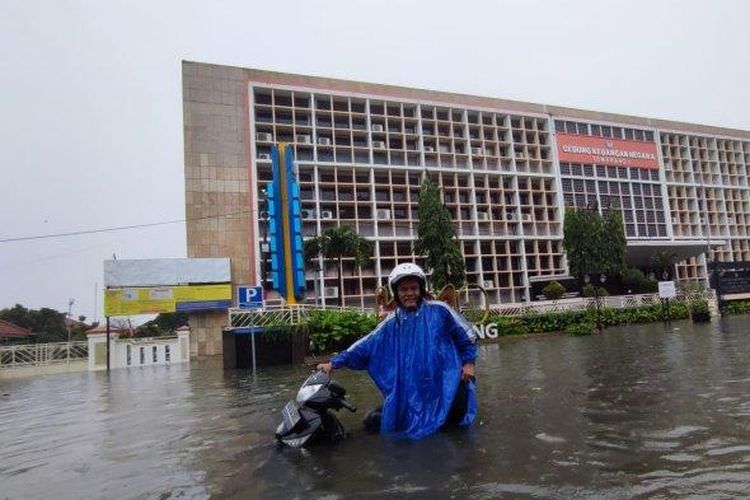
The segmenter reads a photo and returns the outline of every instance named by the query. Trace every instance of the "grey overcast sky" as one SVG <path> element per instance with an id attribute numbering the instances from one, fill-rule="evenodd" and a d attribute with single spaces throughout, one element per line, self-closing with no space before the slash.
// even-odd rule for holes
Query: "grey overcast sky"
<path id="1" fill-rule="evenodd" d="M 458 92 L 746 129 L 750 127 L 750 1 L 709 0 L 390 1 L 314 1 L 0 0 L 0 239 L 184 219 L 181 59 Z M 116 253 L 118 258 L 185 257 L 186 249 L 184 224 L 173 224 L 142 229 L 62 238 L 0 243 L 0 309 L 19 303 L 31 308 L 48 307 L 66 311 L 70 297 L 76 300 L 71 312 L 101 319 L 102 261 Z"/>

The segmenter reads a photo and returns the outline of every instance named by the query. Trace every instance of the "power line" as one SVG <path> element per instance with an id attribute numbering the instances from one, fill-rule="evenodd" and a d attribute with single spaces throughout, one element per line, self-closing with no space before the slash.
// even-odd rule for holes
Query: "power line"
<path id="1" fill-rule="evenodd" d="M 89 234 L 102 233 L 164 225 L 189 222 L 215 218 L 227 217 L 246 214 L 250 212 L 246 210 L 238 212 L 205 216 L 194 218 L 190 218 L 141 224 L 103 228 L 78 231 L 61 233 L 54 233 L 22 237 L 0 238 L 0 243 L 24 241 L 54 238 L 74 236 Z"/>

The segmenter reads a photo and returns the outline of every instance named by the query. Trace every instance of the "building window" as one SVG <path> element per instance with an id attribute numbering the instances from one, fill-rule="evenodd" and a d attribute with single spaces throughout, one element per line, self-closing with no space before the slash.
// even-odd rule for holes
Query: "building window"
<path id="1" fill-rule="evenodd" d="M 165 362 L 169 363 L 171 360 L 171 356 L 170 347 L 169 345 L 165 345 L 164 348 L 164 352 Z"/>
<path id="2" fill-rule="evenodd" d="M 157 363 L 158 359 L 157 346 L 153 346 L 152 349 L 152 357 L 153 363 Z"/>
<path id="3" fill-rule="evenodd" d="M 132 362 L 132 352 L 131 345 L 127 345 L 126 348 L 126 362 L 128 366 L 130 366 Z"/>

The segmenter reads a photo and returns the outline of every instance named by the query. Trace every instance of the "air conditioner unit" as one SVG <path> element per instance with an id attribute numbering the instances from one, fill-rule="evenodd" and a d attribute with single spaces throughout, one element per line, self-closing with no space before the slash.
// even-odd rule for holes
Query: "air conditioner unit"
<path id="1" fill-rule="evenodd" d="M 391 218 L 391 211 L 388 209 L 377 209 L 376 212 L 376 216 L 378 220 L 390 220 Z"/>
<path id="2" fill-rule="evenodd" d="M 477 219 L 480 221 L 488 221 L 489 219 L 489 214 L 486 212 L 477 212 Z"/>
<path id="3" fill-rule="evenodd" d="M 301 212 L 302 218 L 306 220 L 310 220 L 315 219 L 316 213 L 314 209 L 303 209 Z"/>
<path id="4" fill-rule="evenodd" d="M 372 124 L 372 131 L 375 132 L 383 132 L 384 130 L 384 126 L 381 124 L 376 123 Z"/>
<path id="5" fill-rule="evenodd" d="M 327 137 L 318 137 L 318 144 L 321 145 L 327 146 L 331 145 L 331 138 Z"/>
<path id="6" fill-rule="evenodd" d="M 329 220 L 333 219 L 333 212 L 329 210 L 322 210 L 321 213 L 321 219 Z"/>
<path id="7" fill-rule="evenodd" d="M 523 152 L 516 152 L 516 158 L 521 160 L 525 159 L 525 156 Z"/>
<path id="8" fill-rule="evenodd" d="M 263 242 L 260 244 L 260 248 L 261 252 L 265 252 L 266 253 L 270 252 L 270 248 L 269 243 L 265 242 Z"/>
<path id="9" fill-rule="evenodd" d="M 673 225 L 677 225 L 679 223 L 679 219 L 676 217 L 672 217 L 671 221 Z"/>
<path id="10" fill-rule="evenodd" d="M 425 152 L 434 152 L 434 147 L 432 146 L 425 146 L 424 149 Z"/>
<path id="11" fill-rule="evenodd" d="M 271 155 L 267 153 L 262 153 L 257 155 L 258 160 L 269 160 L 271 159 Z"/>
<path id="12" fill-rule="evenodd" d="M 272 135 L 271 133 L 263 132 L 259 132 L 255 135 L 258 141 L 262 141 L 271 142 L 272 140 Z"/>
<path id="13" fill-rule="evenodd" d="M 338 287 L 333 286 L 335 287 L 324 287 L 323 292 L 324 297 L 329 298 L 338 298 Z"/>
<path id="14" fill-rule="evenodd" d="M 512 221 L 515 220 L 516 220 L 516 213 L 514 212 L 509 212 L 507 215 L 507 219 Z"/>
<path id="15" fill-rule="evenodd" d="M 532 215 L 530 214 L 523 214 L 522 216 L 522 220 L 525 221 L 532 221 L 533 219 Z"/>
<path id="16" fill-rule="evenodd" d="M 481 147 L 472 147 L 471 149 L 471 153 L 474 155 L 482 155 L 483 153 L 483 151 Z"/>
<path id="17" fill-rule="evenodd" d="M 374 149 L 385 149 L 386 147 L 386 143 L 383 141 L 373 141 L 372 144 Z"/>
<path id="18" fill-rule="evenodd" d="M 494 281 L 490 280 L 485 280 L 487 281 L 483 281 L 483 288 L 492 288 L 495 286 Z"/>
<path id="19" fill-rule="evenodd" d="M 306 144 L 310 144 L 311 142 L 311 136 L 309 135 L 304 134 L 300 134 L 296 136 L 296 141 L 297 143 Z"/>

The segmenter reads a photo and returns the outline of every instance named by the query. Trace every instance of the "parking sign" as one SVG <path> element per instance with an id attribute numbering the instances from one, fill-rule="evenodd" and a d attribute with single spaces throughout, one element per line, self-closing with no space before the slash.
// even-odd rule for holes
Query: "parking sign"
<path id="1" fill-rule="evenodd" d="M 244 309 L 263 308 L 263 291 L 262 286 L 238 286 L 238 307 Z"/>

